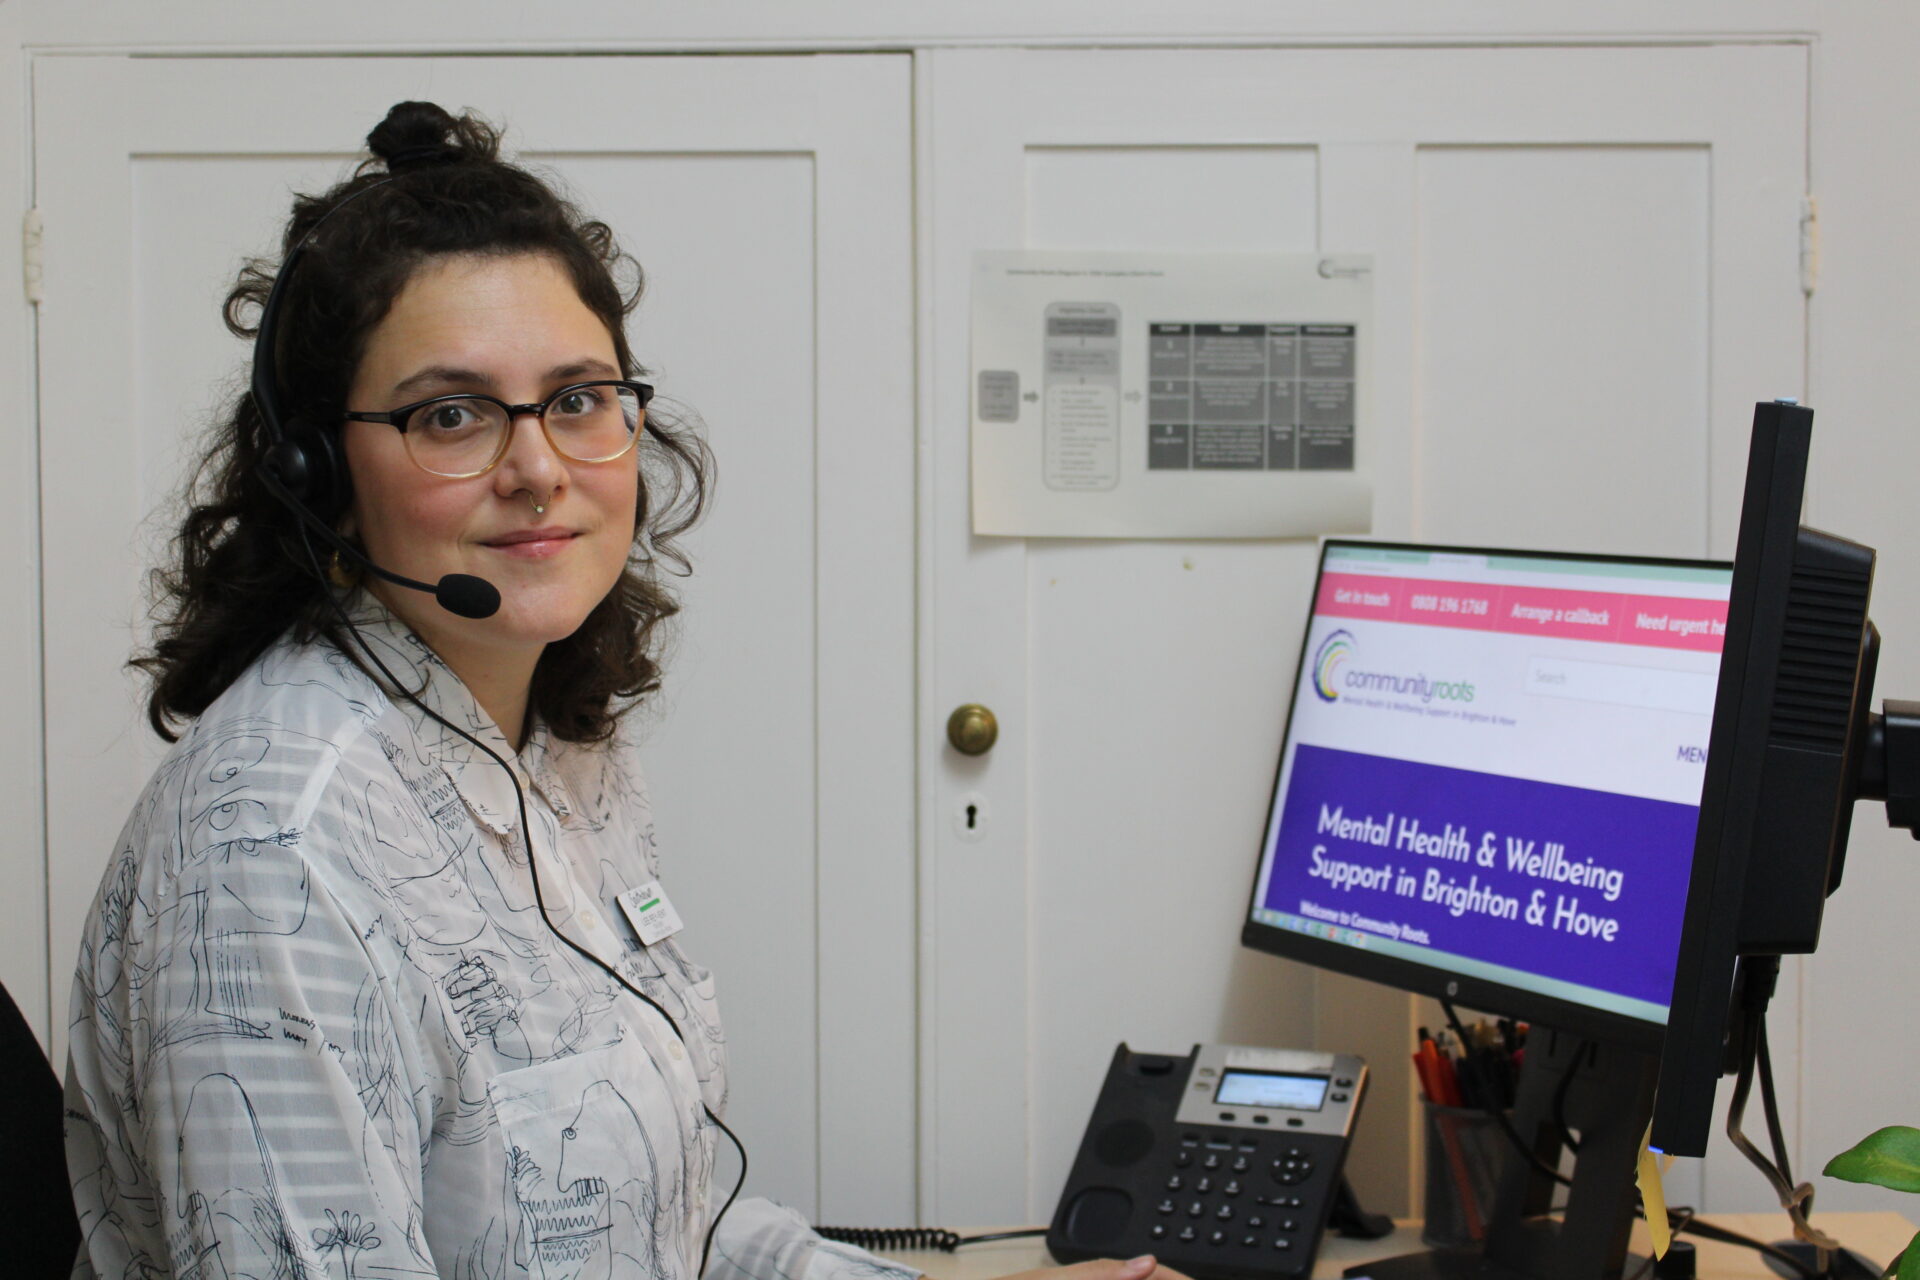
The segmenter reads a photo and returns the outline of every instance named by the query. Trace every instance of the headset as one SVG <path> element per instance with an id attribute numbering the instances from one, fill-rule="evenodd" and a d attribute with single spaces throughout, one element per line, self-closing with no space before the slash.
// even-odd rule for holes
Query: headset
<path id="1" fill-rule="evenodd" d="M 347 469 L 334 435 L 298 418 L 289 428 L 280 416 L 277 395 L 276 336 L 284 288 L 301 256 L 323 225 L 353 201 L 396 180 L 390 176 L 352 193 L 325 213 L 287 254 L 270 289 L 256 330 L 250 392 L 270 444 L 260 473 L 263 485 L 297 517 L 303 526 L 373 574 L 390 583 L 431 594 L 446 610 L 464 618 L 483 619 L 497 613 L 501 600 L 499 590 L 487 580 L 468 574 L 446 574 L 432 585 L 386 570 L 340 534 L 313 509 L 339 512 L 351 498 Z"/>
<path id="2" fill-rule="evenodd" d="M 532 848 L 525 793 L 511 764 L 484 742 L 429 707 L 396 676 L 357 629 L 331 585 L 313 544 L 313 534 L 384 581 L 432 595 L 441 607 L 458 616 L 477 620 L 492 616 L 500 608 L 501 594 L 491 581 L 469 574 L 446 574 L 433 585 L 386 570 L 336 530 L 320 511 L 341 512 L 350 500 L 349 476 L 339 446 L 331 433 L 297 417 L 289 427 L 279 410 L 275 348 L 279 315 L 285 287 L 302 255 L 323 226 L 349 203 L 397 179 L 390 175 L 345 197 L 326 212 L 288 252 L 277 273 L 260 316 L 255 336 L 250 391 L 269 443 L 259 475 L 264 487 L 294 515 L 306 566 L 315 576 L 339 623 L 394 690 L 431 719 L 477 748 L 502 769 L 513 787 L 538 912 L 549 933 L 657 1011 L 684 1046 L 687 1039 L 675 1019 L 608 962 L 560 930 L 550 918 Z M 739 1137 L 702 1101 L 704 1115 L 734 1143 L 742 1165 L 733 1189 L 710 1224 L 703 1245 L 699 1273 L 705 1275 L 717 1227 L 738 1196 L 747 1173 L 747 1155 Z"/>

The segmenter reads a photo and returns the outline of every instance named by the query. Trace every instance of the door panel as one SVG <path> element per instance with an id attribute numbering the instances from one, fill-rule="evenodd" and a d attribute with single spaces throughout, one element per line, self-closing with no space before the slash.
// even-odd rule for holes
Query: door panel
<path id="1" fill-rule="evenodd" d="M 677 583 L 684 605 L 663 695 L 635 717 L 658 813 L 667 881 L 687 922 L 688 947 L 719 972 L 733 1047 L 733 1121 L 752 1153 L 751 1190 L 841 1218 L 901 1220 L 913 1213 L 912 486 L 909 80 L 904 56 L 710 59 L 43 59 L 36 69 L 36 188 L 49 235 L 40 333 L 51 948 L 61 1010 L 78 930 L 116 830 L 161 747 L 145 730 L 124 661 L 142 635 L 139 587 L 173 519 L 153 512 L 174 493 L 200 426 L 240 388 L 247 351 L 221 328 L 217 305 L 243 255 L 268 251 L 292 191 L 323 189 L 354 163 L 350 148 L 395 100 L 479 104 L 526 161 L 555 172 L 646 267 L 650 288 L 629 332 L 668 409 L 703 418 L 720 466 L 711 519 L 686 541 L 698 573 Z"/>
<path id="2" fill-rule="evenodd" d="M 1555 546 L 1651 555 L 1691 553 L 1705 545 L 1709 440 L 1704 430 L 1709 389 L 1710 151 L 1705 147 L 1423 147 L 1416 154 L 1419 333 L 1416 516 L 1423 538 L 1480 545 Z M 1625 484 L 1631 484 L 1635 519 L 1623 521 Z"/>
<path id="3" fill-rule="evenodd" d="M 1313 247 L 1317 231 L 1317 154 L 1312 147 L 1171 146 L 1035 147 L 1026 148 L 1026 246 L 1038 249 L 1127 249 L 1159 244 L 1286 251 Z"/>
<path id="4" fill-rule="evenodd" d="M 968 299 L 971 254 L 981 249 L 1312 250 L 1374 255 L 1371 408 L 1360 463 L 1375 485 L 1376 535 L 1688 556 L 1730 554 L 1752 400 L 1796 391 L 1804 366 L 1805 304 L 1798 285 L 1797 230 L 1804 171 L 1806 51 L 1790 47 L 1675 48 L 943 51 L 923 57 L 925 346 L 931 429 L 921 715 L 937 725 L 959 701 L 988 701 L 1007 730 L 988 758 L 925 757 L 923 1184 L 929 1216 L 952 1221 L 1043 1220 L 1052 1209 L 1113 1044 L 1183 1051 L 1197 1039 L 1312 1042 L 1369 1056 L 1377 1088 L 1350 1167 L 1374 1207 L 1407 1210 L 1419 1183 L 1408 1053 L 1417 1012 L 1412 998 L 1240 951 L 1237 942 L 1315 558 L 1311 544 L 977 539 L 967 523 Z M 968 802 L 992 816 L 983 832 L 947 820 Z"/>

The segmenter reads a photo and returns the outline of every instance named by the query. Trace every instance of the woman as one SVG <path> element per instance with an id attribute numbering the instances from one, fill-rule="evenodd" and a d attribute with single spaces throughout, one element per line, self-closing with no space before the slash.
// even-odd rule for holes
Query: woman
<path id="1" fill-rule="evenodd" d="M 711 1180 L 727 1075 L 711 980 L 663 927 L 649 803 L 616 733 L 621 713 L 658 684 L 655 629 L 675 608 L 655 574 L 702 505 L 704 449 L 650 415 L 621 324 L 637 298 L 611 234 L 497 154 L 497 136 L 479 122 L 408 102 L 369 135 L 373 158 L 332 192 L 296 201 L 255 385 L 222 423 L 181 531 L 158 643 L 139 663 L 153 678 L 152 723 L 178 742 L 138 802 L 108 869 L 83 943 L 72 1012 L 68 1151 L 84 1236 L 78 1276 L 697 1276 L 717 1210 Z M 752 1200 L 732 1205 L 712 1241 L 710 1274 L 826 1278 L 910 1272 L 814 1235 L 794 1213 Z M 475 605 L 471 582 L 449 608 L 394 576 L 429 584 L 477 577 L 498 591 L 497 612 Z M 227 298 L 230 326 L 269 298 L 270 269 L 252 266 Z M 1098 1280 L 1139 1280 L 1154 1268 L 1145 1260 L 1090 1266 Z"/>

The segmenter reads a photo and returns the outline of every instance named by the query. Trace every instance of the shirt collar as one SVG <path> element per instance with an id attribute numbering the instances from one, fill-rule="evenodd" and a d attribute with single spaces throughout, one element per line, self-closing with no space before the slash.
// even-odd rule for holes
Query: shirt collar
<path id="1" fill-rule="evenodd" d="M 553 738 L 545 723 L 536 716 L 520 755 L 521 762 L 528 770 L 534 790 L 540 794 L 563 825 L 573 825 L 576 814 L 571 794 L 561 766 L 563 744 Z"/>
<path id="2" fill-rule="evenodd" d="M 408 722 L 424 762 L 436 762 L 475 820 L 501 838 L 518 828 L 519 815 L 512 782 L 488 754 L 432 717 L 437 716 L 468 733 L 509 764 L 519 785 L 537 792 L 564 824 L 573 816 L 575 807 L 556 760 L 556 745 L 545 725 L 535 718 L 524 747 L 518 754 L 455 672 L 429 646 L 371 594 L 362 590 L 351 599 L 348 614 L 362 641 L 407 691 L 395 694 L 384 677 L 378 678 L 394 711 Z M 364 649 L 353 656 L 365 662 Z"/>

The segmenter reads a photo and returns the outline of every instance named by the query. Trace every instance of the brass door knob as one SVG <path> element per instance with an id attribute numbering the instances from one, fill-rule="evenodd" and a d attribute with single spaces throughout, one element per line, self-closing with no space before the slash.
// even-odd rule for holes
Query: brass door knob
<path id="1" fill-rule="evenodd" d="M 996 717 L 986 706 L 969 702 L 955 709 L 947 721 L 947 735 L 949 742 L 956 751 L 969 756 L 980 756 L 990 750 L 997 740 L 998 729 Z"/>

